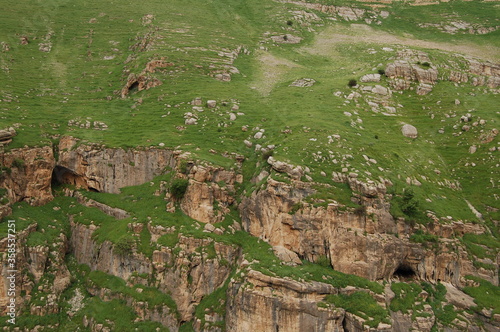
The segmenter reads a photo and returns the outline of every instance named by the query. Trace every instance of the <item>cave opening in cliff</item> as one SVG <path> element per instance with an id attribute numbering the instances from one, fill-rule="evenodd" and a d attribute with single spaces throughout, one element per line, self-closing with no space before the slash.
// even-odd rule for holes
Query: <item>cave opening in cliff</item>
<path id="1" fill-rule="evenodd" d="M 61 166 L 57 166 L 53 169 L 51 183 L 53 189 L 58 187 L 62 185 L 73 185 L 77 188 L 81 188 L 90 190 L 94 188 L 89 188 L 83 176 L 77 174 L 73 171 L 65 167 Z"/>
<path id="2" fill-rule="evenodd" d="M 393 274 L 393 277 L 401 280 L 414 279 L 416 276 L 416 274 L 412 267 L 407 264 L 403 263 L 398 266 L 398 267 Z"/>

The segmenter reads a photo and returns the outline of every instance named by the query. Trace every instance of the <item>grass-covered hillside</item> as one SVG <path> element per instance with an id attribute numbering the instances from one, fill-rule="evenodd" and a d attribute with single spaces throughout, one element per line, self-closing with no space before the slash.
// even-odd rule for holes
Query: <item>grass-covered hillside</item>
<path id="1" fill-rule="evenodd" d="M 470 220 L 475 219 L 464 199 L 486 216 L 488 207 L 497 204 L 494 190 L 498 185 L 496 153 L 489 150 L 498 146 L 496 138 L 487 143 L 485 137 L 498 125 L 497 96 L 495 89 L 468 83 L 455 84 L 446 79 L 451 70 L 468 70 L 464 56 L 498 61 L 498 3 L 489 1 L 455 1 L 429 6 L 413 6 L 409 3 L 375 5 L 371 3 L 355 2 L 355 7 L 366 10 L 358 19 L 347 20 L 341 16 L 308 8 L 305 3 L 262 1 L 226 1 L 174 1 L 122 2 L 118 5 L 100 1 L 63 1 L 27 2 L 6 6 L 1 15 L 1 118 L 3 127 L 16 126 L 19 135 L 7 148 L 51 144 L 61 135 L 70 135 L 116 147 L 159 146 L 190 151 L 199 157 L 224 165 L 231 163 L 220 154 L 235 152 L 249 157 L 256 153 L 242 142 L 246 139 L 262 146 L 275 145 L 274 158 L 309 167 L 315 180 L 323 170 L 327 175 L 346 167 L 368 178 L 388 177 L 400 190 L 407 178 L 418 180 L 423 185 L 415 189 L 424 209 L 435 211 L 438 215 Z M 366 74 L 382 72 L 398 53 L 408 49 L 425 52 L 430 60 L 425 63 L 440 71 L 433 92 L 419 97 L 413 91 L 395 92 L 389 97 L 362 91 L 360 98 L 343 98 L 361 90 L 350 88 L 347 83 Z M 486 120 L 485 124 L 462 133 L 460 117 L 468 113 L 473 121 Z M 417 139 L 406 139 L 401 134 L 402 123 L 413 124 L 420 131 Z M 371 101 L 396 109 L 392 117 L 372 110 Z M 311 87 L 295 87 L 290 84 L 305 77 L 316 81 Z M 194 110 L 189 103 L 199 96 L 202 100 L 202 109 Z M 449 31 L 443 28 L 447 22 L 466 28 Z M 252 138 L 260 128 L 266 131 L 260 141 Z M 217 100 L 217 108 L 206 108 L 206 100 Z M 478 146 L 476 154 L 468 153 L 471 145 Z M 455 183 L 460 189 L 450 189 L 446 182 Z M 341 5 L 349 2 L 327 1 L 327 4 Z M 382 75 L 381 86 L 388 86 L 388 80 Z M 363 155 L 375 160 L 377 164 L 366 162 Z M 473 32 L 480 28 L 491 29 L 486 33 Z"/>
<path id="2" fill-rule="evenodd" d="M 120 148 L 151 147 L 188 152 L 190 161 L 203 161 L 230 169 L 236 164 L 235 155 L 244 157 L 242 169 L 245 179 L 259 174 L 267 157 L 309 169 L 301 180 L 316 185 L 321 202 L 337 201 L 354 208 L 348 184 L 335 182 L 335 174 L 355 174 L 358 180 L 384 182 L 391 197 L 390 213 L 415 225 L 427 225 L 433 218 L 444 223 L 455 221 L 485 225 L 485 234 L 467 234 L 461 240 L 468 253 L 487 269 L 495 268 L 500 248 L 500 142 L 498 138 L 500 127 L 500 1 L 440 1 L 306 0 L 302 1 L 248 0 L 157 0 L 131 1 L 91 0 L 30 0 L 10 2 L 0 0 L 0 129 L 14 128 L 17 134 L 1 153 L 24 147 L 57 145 L 62 136 L 73 136 L 85 142 Z M 159 244 L 174 248 L 179 234 L 204 238 L 203 226 L 178 210 L 166 217 L 164 197 L 154 196 L 162 181 L 172 181 L 170 173 L 140 187 L 125 188 L 120 195 L 88 192 L 82 195 L 130 212 L 129 218 L 119 222 L 95 209 L 84 207 L 57 191 L 55 201 L 39 208 L 17 202 L 12 216 L 20 229 L 37 221 L 39 229 L 28 238 L 27 246 L 48 245 L 57 239 L 61 230 L 69 236 L 68 215 L 76 222 L 100 226 L 93 239 L 119 244 L 128 232 L 128 223 L 147 220 L 164 227 L 177 227 L 174 233 L 159 239 Z M 352 276 L 346 276 L 320 264 L 306 262 L 298 269 L 280 266 L 266 244 L 241 231 L 236 236 L 210 235 L 214 240 L 240 247 L 259 269 L 300 280 L 330 281 L 335 286 L 354 285 L 380 294 L 383 285 Z M 68 302 L 76 290 L 95 283 L 141 301 L 165 304 L 177 315 L 171 297 L 146 287 L 139 292 L 121 279 L 90 270 L 70 257 L 66 263 L 75 279 L 65 295 Z M 140 331 L 152 331 L 161 325 L 135 322 L 136 316 L 119 298 L 107 303 L 88 295 L 88 303 L 64 328 L 76 328 L 85 315 L 98 321 L 126 319 L 129 324 L 115 326 L 117 330 L 133 327 Z M 449 325 L 457 316 L 445 307 L 441 288 L 427 283 L 392 287 L 396 295 L 392 311 L 418 310 L 411 302 L 424 290 L 431 294 L 427 299 L 442 324 Z M 477 278 L 467 292 L 476 299 L 477 309 L 490 308 L 499 314 L 498 287 Z M 349 308 L 362 317 L 371 315 L 355 305 L 369 294 L 360 292 L 360 299 L 341 295 L 330 296 L 326 302 Z M 154 249 L 145 231 L 138 240 L 137 251 L 150 258 Z M 39 325 L 50 325 L 65 319 L 66 315 L 40 317 Z M 259 186 L 245 181 L 235 192 L 248 195 Z M 406 123 L 418 129 L 417 137 L 405 137 L 401 130 Z M 380 307 L 375 310 L 376 323 L 388 321 L 389 313 Z M 436 241 L 423 231 L 412 236 L 415 243 Z M 220 225 L 225 227 L 240 219 L 235 208 Z M 199 308 L 217 307 L 208 296 Z M 42 290 L 34 292 L 32 300 L 45 296 Z M 8 170 L 0 163 L 0 176 L 6 176 Z M 198 308 L 196 316 L 203 320 L 204 312 Z M 276 180 L 283 180 L 283 174 L 272 173 Z M 8 192 L 0 187 L 0 200 Z M 0 224 L 2 238 L 7 226 Z M 28 318 L 20 323 L 32 327 Z"/>

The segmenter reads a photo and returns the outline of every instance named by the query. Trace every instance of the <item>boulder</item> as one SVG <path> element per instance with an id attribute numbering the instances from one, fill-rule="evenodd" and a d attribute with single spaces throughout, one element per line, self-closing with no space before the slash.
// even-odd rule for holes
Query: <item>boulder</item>
<path id="1" fill-rule="evenodd" d="M 290 263 L 293 265 L 300 265 L 303 263 L 302 262 L 296 253 L 282 246 L 273 246 L 273 251 L 276 256 L 282 261 L 286 263 Z"/>
<path id="2" fill-rule="evenodd" d="M 412 138 L 414 139 L 418 137 L 418 133 L 417 128 L 411 125 L 407 124 L 403 125 L 403 126 L 401 130 L 403 135 L 406 137 Z"/>
<path id="3" fill-rule="evenodd" d="M 369 82 L 380 82 L 381 76 L 380 74 L 368 74 L 366 75 L 365 75 L 360 78 L 360 82 L 366 83 Z"/>

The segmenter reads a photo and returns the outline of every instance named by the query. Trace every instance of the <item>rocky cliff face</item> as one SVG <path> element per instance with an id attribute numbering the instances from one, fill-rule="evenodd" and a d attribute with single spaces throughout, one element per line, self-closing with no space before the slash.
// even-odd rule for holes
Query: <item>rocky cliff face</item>
<path id="1" fill-rule="evenodd" d="M 127 226 L 134 236 L 145 230 L 151 234 L 150 245 L 155 248 L 151 256 L 140 253 L 134 245 L 128 253 L 119 252 L 111 241 L 97 242 L 93 235 L 99 226 L 71 222 L 71 236 L 68 240 L 63 233 L 51 246 L 25 247 L 26 237 L 37 228 L 33 224 L 18 235 L 19 248 L 24 248 L 18 257 L 22 291 L 27 295 L 18 299 L 21 308 L 24 300 L 30 303 L 29 312 L 35 316 L 60 312 L 59 297 L 69 284 L 71 276 L 65 264 L 65 256 L 70 251 L 79 263 L 123 279 L 130 285 L 140 284 L 157 288 L 176 302 L 178 315 L 168 306 L 149 307 L 144 303 L 95 285 L 87 289 L 90 293 L 106 300 L 123 299 L 142 320 L 155 320 L 175 332 L 184 321 L 194 321 L 195 331 L 220 331 L 224 320 L 228 331 L 266 330 L 297 331 L 367 331 L 361 318 L 330 305 L 318 306 L 327 296 L 343 291 L 325 283 L 300 281 L 266 275 L 251 269 L 240 269 L 227 288 L 226 316 L 207 313 L 204 321 L 195 318 L 195 310 L 205 297 L 223 286 L 242 259 L 241 248 L 207 238 L 201 239 L 176 233 L 178 229 L 133 222 Z M 271 157 L 268 162 L 274 170 L 290 176 L 288 183 L 276 181 L 268 177 L 265 185 L 237 204 L 235 186 L 244 180 L 237 170 L 192 163 L 178 176 L 188 179 L 188 188 L 179 206 L 185 214 L 213 228 L 210 224 L 223 221 L 231 208 L 238 206 L 243 227 L 247 232 L 271 244 L 283 259 L 283 264 L 301 264 L 297 257 L 314 262 L 326 257 L 335 270 L 373 280 L 413 280 L 450 283 L 450 287 L 460 288 L 466 285 L 465 275 L 475 275 L 498 285 L 498 271 L 476 266 L 457 237 L 467 234 L 481 234 L 486 231 L 482 226 L 457 222 L 444 224 L 437 219 L 425 226 L 411 226 L 391 216 L 386 186 L 391 185 L 390 180 L 360 181 L 355 174 L 333 173 L 333 181 L 348 183 L 353 192 L 353 199 L 363 208 L 359 212 L 335 202 L 319 204 L 309 198 L 316 190 L 313 182 L 300 181 L 306 169 L 277 161 Z M 106 192 L 118 192 L 119 188 L 144 182 L 165 171 L 165 167 L 176 168 L 177 154 L 159 149 L 132 150 L 112 149 L 91 145 L 79 145 L 75 139 L 61 138 L 59 160 L 56 164 L 51 147 L 14 150 L 4 156 L 4 164 L 12 168 L 12 174 L 2 179 L 12 201 L 28 200 L 31 204 L 41 204 L 53 198 L 50 191 L 52 170 L 57 181 Z M 381 323 L 377 330 L 397 331 L 402 325 L 425 331 L 433 327 L 434 314 L 414 322 L 406 316 L 393 314 L 391 326 Z M 78 192 L 67 190 L 67 195 L 75 197 L 79 204 L 97 208 L 118 219 L 130 218 L 128 212 L 86 198 Z M 431 246 L 411 242 L 409 238 L 419 227 L 440 239 Z M 0 283 L 0 304 L 3 309 L 8 298 L 4 255 Z M 177 239 L 172 246 L 159 245 L 158 240 L 166 234 L 176 235 Z M 96 331 L 102 328 L 89 317 L 85 325 Z M 217 235 L 225 234 L 223 230 L 210 230 Z M 5 252 L 6 242 L 3 238 L 0 247 Z M 43 279 L 47 273 L 54 275 L 54 279 Z M 171 200 L 166 209 L 176 208 Z M 457 290 L 457 298 L 464 294 Z M 383 296 L 390 297 L 390 290 Z"/>
<path id="2" fill-rule="evenodd" d="M 70 282 L 70 274 L 64 262 L 68 247 L 67 238 L 61 233 L 57 240 L 49 246 L 40 246 L 30 247 L 26 245 L 26 241 L 29 235 L 37 230 L 37 224 L 33 224 L 17 234 L 16 241 L 17 252 L 15 269 L 17 270 L 16 275 L 16 308 L 19 314 L 23 309 L 35 315 L 44 315 L 59 312 L 59 306 L 58 299 L 61 293 L 66 289 Z M 7 302 L 10 298 L 7 291 L 10 283 L 7 278 L 10 274 L 6 255 L 1 255 L 0 260 L 0 304 L 1 312 L 5 312 Z M 25 304 L 38 297 L 33 297 L 33 291 L 40 291 L 50 295 L 43 299 L 44 305 L 31 303 L 29 309 L 25 309 Z M 8 239 L 5 238 L 0 241 L 0 252 L 7 252 L 7 247 Z M 42 277 L 47 274 L 51 274 L 53 278 L 45 278 L 41 283 Z M 38 283 L 38 289 L 32 288 Z"/>
<path id="3" fill-rule="evenodd" d="M 87 145 L 81 144 L 75 139 L 71 137 L 64 137 L 60 139 L 59 150 L 59 160 L 57 164 L 56 175 L 59 182 L 73 184 L 79 187 L 101 192 L 118 193 L 121 187 L 137 185 L 150 181 L 155 176 L 164 172 L 166 167 L 175 168 L 175 159 L 172 151 L 161 149 L 147 148 L 143 150 L 130 150 L 106 148 L 96 145 Z"/>
<path id="4" fill-rule="evenodd" d="M 234 195 L 235 191 L 235 183 L 242 183 L 242 176 L 236 174 L 236 172 L 210 166 L 194 165 L 188 174 L 189 186 L 182 200 L 181 205 L 183 212 L 194 219 L 204 223 L 216 223 L 222 221 L 224 217 L 229 211 L 229 207 L 236 202 Z"/>
<path id="5" fill-rule="evenodd" d="M 243 282 L 234 281 L 229 285 L 227 308 L 226 327 L 228 331 L 242 332 L 251 330 L 262 331 L 344 331 L 343 324 L 346 312 L 342 309 L 320 308 L 317 303 L 329 294 L 337 294 L 338 290 L 327 284 L 317 283 L 305 283 L 279 278 L 267 276 L 259 272 L 250 270 Z"/>
<path id="6" fill-rule="evenodd" d="M 55 160 L 51 147 L 46 146 L 41 148 L 30 148 L 14 149 L 2 154 L 2 171 L 0 174 L 0 186 L 7 189 L 8 204 L 0 205 L 0 217 L 10 214 L 8 205 L 20 201 L 25 201 L 32 205 L 42 205 L 52 200 L 51 184 L 52 170 L 55 165 Z"/>
<path id="7" fill-rule="evenodd" d="M 175 247 L 161 247 L 153 252 L 152 259 L 134 251 L 125 255 L 117 253 L 112 243 L 108 241 L 98 244 L 91 237 L 97 226 L 72 223 L 71 248 L 78 262 L 89 266 L 93 270 L 99 270 L 132 282 L 156 287 L 163 292 L 170 294 L 176 303 L 182 321 L 187 321 L 193 318 L 194 310 L 203 297 L 211 293 L 223 285 L 230 273 L 240 251 L 233 246 L 222 244 L 209 239 L 198 239 L 181 236 Z M 136 275 L 148 275 L 147 279 L 142 279 Z"/>
<path id="8" fill-rule="evenodd" d="M 419 279 L 435 282 L 439 280 L 459 285 L 463 285 L 463 277 L 470 274 L 480 276 L 497 285 L 497 272 L 475 268 L 466 252 L 461 246 L 458 240 L 451 239 L 452 235 L 464 230 L 459 223 L 450 227 L 447 238 L 440 242 L 437 248 L 430 250 L 425 248 L 420 244 L 410 242 L 409 237 L 413 232 L 412 228 L 402 222 L 394 220 L 388 211 L 389 205 L 383 198 L 383 191 L 377 194 L 377 186 L 363 185 L 360 181 L 352 180 L 351 187 L 361 193 L 360 200 L 366 209 L 366 213 L 358 214 L 351 212 L 342 211 L 333 203 L 326 207 L 316 207 L 311 204 L 303 203 L 300 209 L 293 211 L 294 205 L 299 203 L 313 191 L 310 185 L 299 181 L 288 184 L 268 179 L 266 188 L 253 193 L 251 197 L 243 199 L 240 208 L 243 224 L 246 231 L 269 242 L 272 246 L 282 246 L 295 252 L 301 257 L 313 262 L 322 256 L 327 256 L 335 270 L 364 277 L 371 280 L 388 279 L 405 271 Z M 469 229 L 470 232 L 484 232 L 484 229 Z M 436 228 L 436 232 L 444 233 Z"/>

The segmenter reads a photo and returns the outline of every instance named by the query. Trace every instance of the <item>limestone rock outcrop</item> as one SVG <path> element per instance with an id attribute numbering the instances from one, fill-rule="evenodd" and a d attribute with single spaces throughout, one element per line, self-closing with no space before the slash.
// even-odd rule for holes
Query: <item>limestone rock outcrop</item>
<path id="1" fill-rule="evenodd" d="M 188 176 L 189 184 L 181 203 L 182 210 L 189 216 L 199 221 L 206 223 L 214 223 L 222 221 L 229 211 L 229 207 L 236 202 L 234 195 L 235 191 L 235 184 L 242 181 L 241 177 L 237 176 L 234 171 L 228 171 L 219 167 L 195 165 L 190 168 Z"/>
<path id="2" fill-rule="evenodd" d="M 329 294 L 336 294 L 337 290 L 330 285 L 319 283 L 302 283 L 281 278 L 266 276 L 260 272 L 250 270 L 243 282 L 233 281 L 229 286 L 227 297 L 228 301 L 226 311 L 226 330 L 235 332 L 258 331 L 343 331 L 344 309 L 321 308 L 316 304 Z"/>
<path id="3" fill-rule="evenodd" d="M 0 187 L 6 188 L 8 193 L 8 199 L 10 203 L 25 201 L 32 205 L 38 206 L 49 202 L 53 197 L 51 190 L 52 171 L 56 163 L 51 146 L 36 148 L 26 148 L 14 149 L 7 152 L 3 153 L 3 160 L 2 169 L 0 172 Z"/>
<path id="4" fill-rule="evenodd" d="M 44 315 L 58 313 L 59 309 L 59 297 L 63 291 L 67 288 L 70 283 L 70 274 L 64 262 L 68 247 L 67 237 L 61 233 L 51 245 L 27 246 L 26 243 L 28 236 L 37 230 L 37 223 L 30 225 L 23 230 L 17 233 L 16 242 L 17 252 L 15 265 L 16 285 L 16 309 L 18 313 L 24 310 L 29 312 L 34 315 Z M 10 275 L 9 270 L 13 270 L 7 263 L 7 255 L 0 255 L 0 313 L 6 312 L 6 303 L 12 298 L 7 293 L 9 282 L 7 278 Z M 31 304 L 30 308 L 25 309 L 25 305 L 32 299 L 33 288 L 38 282 L 39 288 L 44 290 L 49 296 L 40 299 L 44 304 Z M 0 242 L 0 252 L 7 252 L 8 238 L 3 238 Z M 43 283 L 39 283 L 43 275 L 50 274 L 53 278 L 45 279 Z M 33 275 L 33 279 L 30 278 L 29 274 Z"/>
<path id="5" fill-rule="evenodd" d="M 0 130 L 0 146 L 6 145 L 12 142 L 13 137 L 17 134 L 14 128 L 9 128 L 4 130 Z"/>
<path id="6" fill-rule="evenodd" d="M 93 225 L 88 226 L 72 222 L 71 250 L 79 263 L 88 265 L 93 270 L 98 270 L 121 278 L 127 281 L 132 281 L 157 288 L 164 293 L 169 293 L 175 302 L 182 321 L 187 321 L 193 318 L 194 310 L 203 297 L 211 293 L 223 285 L 231 272 L 233 265 L 240 254 L 239 249 L 231 245 L 215 242 L 211 239 L 202 239 L 180 236 L 175 248 L 161 246 L 159 250 L 155 250 L 151 258 L 134 251 L 125 255 L 117 253 L 112 243 L 108 241 L 99 244 L 93 240 L 92 235 L 97 228 Z M 136 276 L 142 274 L 146 274 L 153 277 L 146 280 Z"/>
<path id="7" fill-rule="evenodd" d="M 440 242 L 436 250 L 427 250 L 419 244 L 410 242 L 409 237 L 414 230 L 403 222 L 394 220 L 389 211 L 390 206 L 384 197 L 385 187 L 380 184 L 367 185 L 353 177 L 351 188 L 362 194 L 357 197 L 367 212 L 360 214 L 339 210 L 338 204 L 332 203 L 325 207 L 304 203 L 305 198 L 314 192 L 308 184 L 298 181 L 288 184 L 269 179 L 265 189 L 255 192 L 249 197 L 243 199 L 239 207 L 244 229 L 251 234 L 268 242 L 273 246 L 282 246 L 297 253 L 299 257 L 313 262 L 322 257 L 328 257 L 334 269 L 345 273 L 354 274 L 372 280 L 389 279 L 401 272 L 406 272 L 418 279 L 435 282 L 439 280 L 449 282 L 457 286 L 462 286 L 465 275 L 476 275 L 497 284 L 495 272 L 476 268 L 458 241 L 452 239 Z M 302 202 L 301 207 L 295 211 L 293 207 Z"/>
<path id="8" fill-rule="evenodd" d="M 151 180 L 164 172 L 166 167 L 175 168 L 175 157 L 172 151 L 154 148 L 136 149 L 127 150 L 107 148 L 97 145 L 80 144 L 77 140 L 71 137 L 62 137 L 59 146 L 59 160 L 57 164 L 56 175 L 59 182 L 72 184 L 85 189 L 95 190 L 100 192 L 119 193 L 119 189 L 126 186 L 138 185 Z"/>
<path id="9" fill-rule="evenodd" d="M 413 64 L 406 60 L 397 60 L 392 63 L 388 64 L 385 70 L 386 76 L 391 80 L 390 83 L 393 88 L 397 90 L 407 89 L 411 86 L 407 83 L 402 85 L 401 80 L 408 82 L 419 82 L 421 87 L 418 94 L 424 95 L 432 91 L 432 86 L 438 81 L 438 70 L 432 67 L 427 68 L 423 68 L 418 64 Z"/>

